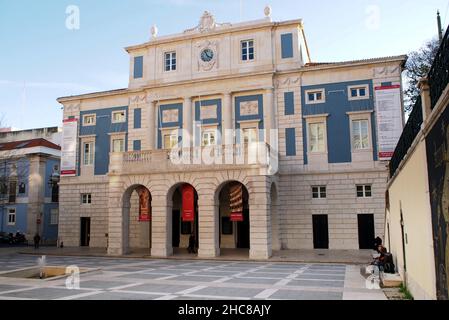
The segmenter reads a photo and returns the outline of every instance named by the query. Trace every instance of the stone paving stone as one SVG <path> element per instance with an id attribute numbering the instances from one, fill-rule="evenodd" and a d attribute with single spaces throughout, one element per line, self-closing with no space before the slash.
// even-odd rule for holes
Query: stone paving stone
<path id="1" fill-rule="evenodd" d="M 105 280 L 106 281 L 98 280 L 87 280 L 85 281 L 81 281 L 80 286 L 83 289 L 102 289 L 104 290 L 124 285 L 128 284 L 127 283 L 115 281 Z"/>
<path id="2" fill-rule="evenodd" d="M 263 278 L 280 279 L 278 280 L 286 278 L 289 275 L 287 274 L 283 274 L 269 273 L 257 272 L 246 273 L 245 277 L 259 278 Z"/>
<path id="3" fill-rule="evenodd" d="M 233 276 L 240 272 L 228 271 L 198 271 L 189 275 L 211 276 L 224 277 L 229 276 Z"/>
<path id="4" fill-rule="evenodd" d="M 26 286 L 10 285 L 0 284 L 0 295 L 2 291 L 3 292 L 13 290 L 21 289 L 26 288 Z"/>
<path id="5" fill-rule="evenodd" d="M 84 293 L 91 292 L 86 290 L 71 290 L 63 288 L 40 288 L 24 291 L 16 292 L 4 294 L 3 296 L 19 298 L 37 299 L 42 300 L 49 300 L 67 297 Z"/>
<path id="6" fill-rule="evenodd" d="M 318 279 L 323 280 L 339 280 L 344 281 L 345 279 L 345 275 L 332 275 L 306 274 L 298 274 L 296 277 L 296 279 L 310 280 Z"/>
<path id="7" fill-rule="evenodd" d="M 343 288 L 344 284 L 344 281 L 335 281 L 315 280 L 293 280 L 288 283 L 287 282 L 287 286 L 293 286 L 314 287 L 328 287 L 339 288 Z"/>
<path id="8" fill-rule="evenodd" d="M 139 294 L 139 293 L 117 292 L 113 292 L 102 292 L 98 294 L 78 298 L 75 300 L 153 300 L 162 297 L 161 295 Z"/>
<path id="9" fill-rule="evenodd" d="M 252 272 L 255 273 L 270 273 L 281 274 L 285 274 L 286 276 L 290 274 L 294 273 L 300 269 L 293 269 L 290 270 L 286 269 L 279 269 L 267 268 L 257 270 Z"/>
<path id="10" fill-rule="evenodd" d="M 143 292 L 164 293 L 168 293 L 175 294 L 178 292 L 186 290 L 190 288 L 192 288 L 192 286 L 186 285 L 181 285 L 161 284 L 144 284 L 140 285 L 126 288 L 126 291 L 138 291 Z"/>
<path id="11" fill-rule="evenodd" d="M 219 298 L 205 297 L 191 296 L 185 295 L 183 296 L 179 296 L 173 299 L 174 300 L 207 300 L 222 300 Z"/>
<path id="12" fill-rule="evenodd" d="M 145 280 L 152 280 L 167 277 L 172 275 L 168 274 L 164 274 L 160 273 L 159 274 L 153 273 L 155 274 L 141 273 L 130 273 L 128 274 L 117 276 L 117 278 L 133 279 L 140 280 L 138 279 Z"/>
<path id="13" fill-rule="evenodd" d="M 280 279 L 272 279 L 256 278 L 252 278 L 240 277 L 238 278 L 233 278 L 224 282 L 225 284 L 229 283 L 233 283 L 237 284 L 241 283 L 248 284 L 261 284 L 274 285 L 275 283 L 279 282 Z"/>
<path id="14" fill-rule="evenodd" d="M 332 275 L 345 275 L 345 271 L 338 271 L 322 270 L 311 270 L 309 269 L 305 271 L 304 270 L 303 274 L 315 274 Z"/>
<path id="15" fill-rule="evenodd" d="M 250 298 L 254 297 L 265 289 L 246 288 L 224 287 L 209 287 L 194 292 L 195 295 L 205 295 L 216 296 L 223 297 L 221 296 L 230 297 L 236 297 Z"/>
<path id="16" fill-rule="evenodd" d="M 138 267 L 125 267 L 117 266 L 119 267 L 109 268 L 108 267 L 107 271 L 120 272 L 135 272 L 148 271 L 152 271 L 145 267 L 142 268 Z"/>
<path id="17" fill-rule="evenodd" d="M 170 281 L 192 282 L 204 282 L 209 283 L 220 279 L 224 277 L 216 277 L 208 276 L 210 277 L 202 276 L 188 276 L 182 275 L 184 276 L 178 276 L 175 278 L 171 278 Z"/>
<path id="18" fill-rule="evenodd" d="M 283 290 L 279 290 L 269 297 L 269 299 L 297 300 L 342 300 L 344 294 L 335 292 L 309 291 L 303 291 Z"/>

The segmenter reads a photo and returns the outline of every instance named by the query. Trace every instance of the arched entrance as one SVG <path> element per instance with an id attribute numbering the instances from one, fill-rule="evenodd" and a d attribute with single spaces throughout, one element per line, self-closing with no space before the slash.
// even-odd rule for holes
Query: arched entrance
<path id="1" fill-rule="evenodd" d="M 249 194 L 247 188 L 241 183 L 237 181 L 231 181 L 226 183 L 218 190 L 219 235 L 220 251 L 222 255 L 226 255 L 226 253 L 240 253 L 245 255 L 249 255 L 250 243 L 250 221 L 249 198 Z"/>
<path id="2" fill-rule="evenodd" d="M 187 183 L 181 183 L 181 184 L 174 186 L 172 192 L 169 192 L 168 194 L 172 203 L 171 207 L 172 209 L 172 222 L 171 226 L 172 230 L 172 240 L 173 254 L 188 254 L 189 250 L 188 249 L 192 234 L 194 238 L 194 251 L 190 254 L 197 254 L 199 245 L 199 233 L 198 200 L 198 195 L 194 187 Z"/>
<path id="3" fill-rule="evenodd" d="M 152 198 L 149 189 L 142 185 L 136 185 L 128 188 L 123 197 L 123 243 L 124 253 L 141 253 L 150 254 L 151 248 L 151 230 L 152 226 L 151 222 L 152 212 L 152 205 L 151 207 Z"/>

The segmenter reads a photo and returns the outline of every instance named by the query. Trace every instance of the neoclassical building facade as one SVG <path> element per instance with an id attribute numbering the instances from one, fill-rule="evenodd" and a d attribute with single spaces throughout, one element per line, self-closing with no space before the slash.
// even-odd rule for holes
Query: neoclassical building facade
<path id="1" fill-rule="evenodd" d="M 175 35 L 160 37 L 153 26 L 149 42 L 125 48 L 130 57 L 129 86 L 125 89 L 58 98 L 64 109 L 64 136 L 60 194 L 59 236 L 66 246 L 86 246 L 106 248 L 111 255 L 122 255 L 136 249 L 144 250 L 153 256 L 166 257 L 187 249 L 193 233 L 199 257 L 215 257 L 234 249 L 248 250 L 251 259 L 268 259 L 276 249 L 355 249 L 368 247 L 375 235 L 383 235 L 388 157 L 396 132 L 402 130 L 403 119 L 388 126 L 388 113 L 402 116 L 402 96 L 394 94 L 401 85 L 401 75 L 406 57 L 402 56 L 334 63 L 311 63 L 302 20 L 272 22 L 268 7 L 263 19 L 237 24 L 219 23 L 206 11 L 197 26 Z M 377 93 L 392 89 L 393 95 Z"/>

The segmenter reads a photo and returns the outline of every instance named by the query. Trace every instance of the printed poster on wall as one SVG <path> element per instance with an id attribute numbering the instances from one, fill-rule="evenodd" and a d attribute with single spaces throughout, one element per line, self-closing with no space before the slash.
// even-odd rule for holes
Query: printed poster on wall
<path id="1" fill-rule="evenodd" d="M 77 142 L 77 135 L 78 123 L 77 119 L 69 119 L 63 121 L 63 131 L 62 148 L 61 171 L 61 176 L 76 176 L 76 164 Z"/>
<path id="2" fill-rule="evenodd" d="M 384 160 L 389 161 L 392 157 L 403 130 L 403 121 L 401 95 L 401 85 L 393 85 L 391 86 L 380 86 L 375 88 L 376 107 L 377 123 L 379 160 Z"/>
<path id="3" fill-rule="evenodd" d="M 240 184 L 234 184 L 230 186 L 230 193 L 229 195 L 230 199 L 231 221 L 236 222 L 241 222 L 244 220 L 243 215 L 243 186 Z"/>
<path id="4" fill-rule="evenodd" d="M 188 185 L 183 185 L 182 190 L 182 220 L 185 222 L 193 222 L 195 219 L 194 196 L 194 189 L 192 186 Z"/>

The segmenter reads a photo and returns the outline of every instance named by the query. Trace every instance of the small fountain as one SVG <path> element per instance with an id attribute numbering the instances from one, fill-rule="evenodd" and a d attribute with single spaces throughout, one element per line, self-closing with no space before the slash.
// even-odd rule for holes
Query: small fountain
<path id="1" fill-rule="evenodd" d="M 39 277 L 40 279 L 44 279 L 45 277 L 46 258 L 46 256 L 43 256 L 39 258 L 38 259 L 39 273 Z"/>

